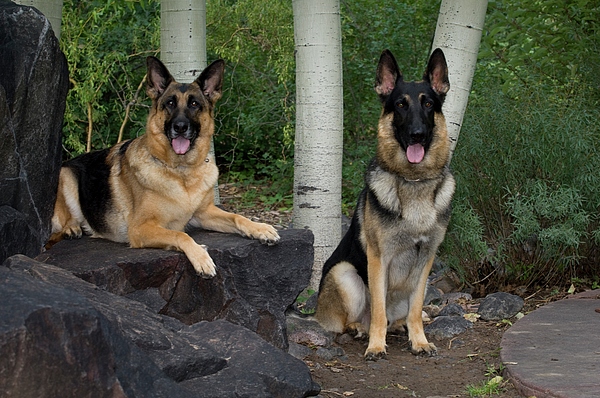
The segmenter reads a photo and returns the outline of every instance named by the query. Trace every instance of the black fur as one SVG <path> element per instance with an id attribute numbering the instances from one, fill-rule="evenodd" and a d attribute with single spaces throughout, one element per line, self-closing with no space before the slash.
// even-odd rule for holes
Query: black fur
<path id="1" fill-rule="evenodd" d="M 104 233 L 108 231 L 108 226 L 104 217 L 108 209 L 112 208 L 112 195 L 109 184 L 110 168 L 106 161 L 110 148 L 106 149 L 87 153 L 65 162 L 63 166 L 71 169 L 76 177 L 78 182 L 78 186 L 79 200 L 83 214 L 91 227 L 97 232 Z"/>

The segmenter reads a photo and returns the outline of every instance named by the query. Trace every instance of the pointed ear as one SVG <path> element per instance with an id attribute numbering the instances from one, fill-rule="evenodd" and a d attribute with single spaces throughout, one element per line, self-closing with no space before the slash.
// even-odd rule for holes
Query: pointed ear
<path id="1" fill-rule="evenodd" d="M 395 87 L 397 81 L 403 79 L 402 74 L 398 67 L 398 66 L 396 61 L 390 50 L 385 49 L 381 55 L 377 69 L 374 89 L 379 94 L 381 102 L 384 102 Z"/>
<path id="2" fill-rule="evenodd" d="M 151 99 L 155 99 L 162 95 L 166 88 L 174 79 L 162 62 L 156 57 L 149 56 L 147 59 L 147 93 Z"/>
<path id="3" fill-rule="evenodd" d="M 217 100 L 221 98 L 222 92 L 222 86 L 225 63 L 223 59 L 219 59 L 210 64 L 195 81 L 200 87 L 204 94 L 212 104 L 215 104 Z"/>
<path id="4" fill-rule="evenodd" d="M 448 72 L 446 60 L 442 50 L 438 48 L 436 48 L 430 57 L 427 68 L 424 74 L 423 79 L 424 81 L 429 82 L 432 88 L 438 95 L 443 96 L 447 93 L 450 87 L 448 76 Z"/>

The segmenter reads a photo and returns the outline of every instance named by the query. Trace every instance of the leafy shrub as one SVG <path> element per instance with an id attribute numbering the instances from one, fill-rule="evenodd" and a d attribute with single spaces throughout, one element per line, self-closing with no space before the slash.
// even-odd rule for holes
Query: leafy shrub
<path id="1" fill-rule="evenodd" d="M 491 89 L 480 86 L 465 118 L 458 146 L 452 162 L 457 179 L 455 203 L 444 252 L 468 283 L 472 284 L 493 273 L 487 283 L 552 283 L 578 276 L 598 273 L 598 266 L 592 254 L 596 251 L 597 221 L 597 209 L 600 202 L 600 180 L 597 172 L 600 162 L 596 144 L 600 138 L 600 128 L 595 121 L 597 112 L 589 101 L 578 96 L 557 98 L 555 102 L 547 101 L 547 96 L 520 92 L 514 97 L 503 94 L 496 86 Z M 485 242 L 487 250 L 483 252 L 480 242 Z"/>
<path id="2" fill-rule="evenodd" d="M 124 122 L 127 104 L 133 101 L 138 88 L 145 74 L 145 59 L 147 55 L 153 55 L 157 53 L 160 32 L 159 13 L 159 3 L 155 0 L 126 1 L 122 0 L 94 1 L 65 0 L 63 6 L 63 15 L 61 39 L 61 48 L 67 57 L 70 73 L 71 89 L 68 94 L 63 130 L 65 157 L 69 158 L 84 152 L 89 143 L 90 149 L 100 149 L 114 145 L 117 141 L 120 129 Z M 148 103 L 133 108 L 129 115 L 129 124 L 124 135 L 125 140 L 143 133 Z"/>
<path id="3" fill-rule="evenodd" d="M 457 178 L 455 205 L 447 238 L 442 251 L 468 284 L 473 285 L 481 281 L 491 285 L 514 283 L 523 285 L 569 283 L 572 277 L 599 275 L 598 241 L 598 207 L 600 200 L 599 158 L 596 144 L 600 136 L 597 120 L 600 55 L 595 49 L 600 42 L 599 4 L 595 1 L 561 0 L 502 0 L 489 2 L 474 84 L 452 166 Z M 470 242 L 482 229 L 473 221 L 473 211 L 484 226 L 478 242 L 484 242 L 487 247 L 485 256 Z"/>

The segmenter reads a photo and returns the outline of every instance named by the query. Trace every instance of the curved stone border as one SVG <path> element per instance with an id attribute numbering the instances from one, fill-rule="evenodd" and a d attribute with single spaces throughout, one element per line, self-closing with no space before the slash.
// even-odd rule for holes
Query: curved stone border
<path id="1" fill-rule="evenodd" d="M 600 308 L 600 300 L 592 299 L 581 299 L 577 300 L 561 300 L 542 307 L 525 316 L 504 333 L 501 343 L 501 358 L 516 388 L 526 396 L 583 398 L 600 396 L 600 314 L 595 310 Z"/>

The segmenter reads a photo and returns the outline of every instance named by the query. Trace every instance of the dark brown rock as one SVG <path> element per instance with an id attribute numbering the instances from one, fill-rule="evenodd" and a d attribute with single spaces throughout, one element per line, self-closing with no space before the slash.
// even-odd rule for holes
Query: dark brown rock
<path id="1" fill-rule="evenodd" d="M 52 217 L 62 153 L 61 144 L 63 116 L 69 83 L 67 63 L 47 19 L 32 7 L 21 6 L 9 1 L 0 1 L 0 157 L 2 164 L 0 168 L 0 263 L 13 254 L 22 253 L 33 257 L 40 253 L 50 234 Z"/>
<path id="2" fill-rule="evenodd" d="M 66 269 L 75 275 L 112 293 L 137 299 L 156 309 L 159 313 L 173 317 L 189 325 L 205 320 L 225 319 L 254 331 L 277 347 L 287 349 L 285 310 L 293 303 L 300 292 L 308 285 L 313 261 L 313 234 L 307 230 L 280 230 L 281 242 L 274 246 L 263 246 L 257 241 L 230 234 L 215 233 L 197 230 L 190 233 L 198 243 L 208 245 L 208 251 L 217 266 L 217 275 L 209 280 L 198 277 L 183 253 L 156 249 L 131 249 L 126 245 L 99 239 L 84 238 L 77 240 L 60 242 L 36 259 Z"/>
<path id="3" fill-rule="evenodd" d="M 20 397 L 116 397 L 159 397 L 172 396 L 191 397 L 196 396 L 180 387 L 170 379 L 138 348 L 130 344 L 119 332 L 117 327 L 110 322 L 79 293 L 39 281 L 24 273 L 11 271 L 4 267 L 0 267 L 0 369 L 0 395 Z"/>
<path id="4" fill-rule="evenodd" d="M 0 268 L 0 300 L 4 301 L 0 309 L 0 391 L 4 391 L 1 383 L 25 387 L 25 379 L 21 380 L 15 364 L 27 369 L 36 369 L 34 351 L 45 344 L 58 353 L 56 362 L 40 361 L 40 366 L 47 366 L 41 376 L 52 375 L 51 379 L 37 377 L 35 383 L 37 389 L 29 395 L 19 393 L 27 390 L 13 390 L 16 396 L 106 396 L 94 391 L 115 393 L 112 397 L 297 397 L 316 395 L 319 388 L 312 381 L 308 367 L 301 361 L 266 342 L 256 334 L 243 327 L 222 320 L 186 325 L 173 318 L 154 313 L 142 303 L 109 293 L 74 276 L 68 271 L 21 256 L 12 256 Z M 93 376 L 93 387 L 79 388 L 76 383 L 83 371 Z M 65 388 L 56 394 L 47 393 L 61 385 Z M 12 336 L 20 334 L 26 336 L 14 342 Z M 33 326 L 30 331 L 25 324 L 28 318 Z M 24 375 L 32 378 L 36 376 L 25 371 Z M 31 346 L 27 345 L 38 340 L 42 342 Z M 133 366 L 138 374 L 129 373 Z M 116 390 L 121 385 L 124 393 Z M 23 350 L 30 355 L 22 355 Z"/>

